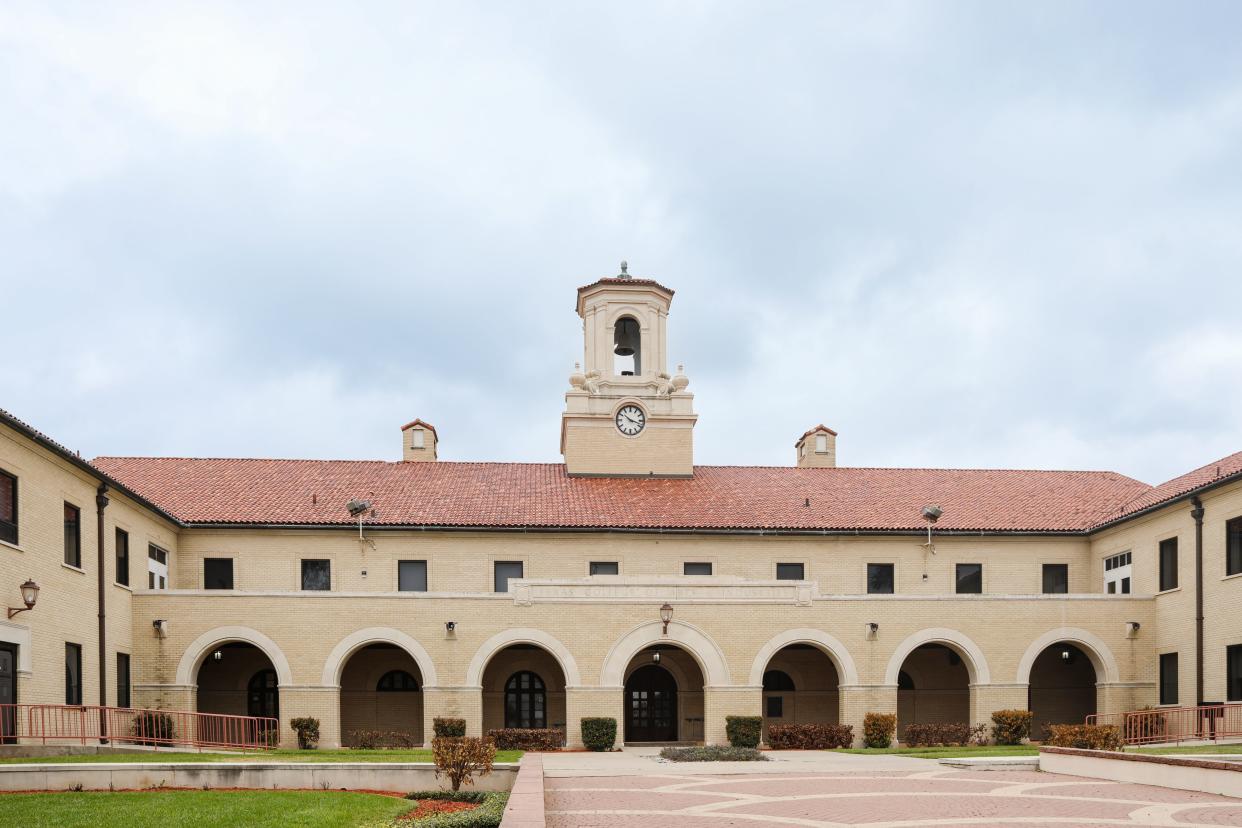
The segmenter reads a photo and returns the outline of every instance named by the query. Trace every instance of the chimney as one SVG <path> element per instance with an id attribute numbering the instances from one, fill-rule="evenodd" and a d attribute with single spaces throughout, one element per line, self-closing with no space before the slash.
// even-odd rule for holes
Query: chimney
<path id="1" fill-rule="evenodd" d="M 820 424 L 804 433 L 795 444 L 797 454 L 796 465 L 801 468 L 830 468 L 836 466 L 836 441 L 837 433 L 824 425 Z"/>
<path id="2" fill-rule="evenodd" d="M 435 428 L 431 425 L 419 419 L 415 420 L 401 427 L 402 435 L 402 460 L 412 462 L 436 461 L 438 437 Z"/>

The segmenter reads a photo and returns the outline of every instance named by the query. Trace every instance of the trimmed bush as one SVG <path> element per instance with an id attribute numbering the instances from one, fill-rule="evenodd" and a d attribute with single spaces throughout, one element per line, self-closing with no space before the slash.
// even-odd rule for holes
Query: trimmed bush
<path id="1" fill-rule="evenodd" d="M 945 723 L 911 724 L 906 727 L 902 737 L 902 745 L 916 747 L 963 746 L 973 744 L 985 744 L 987 740 L 986 730 L 988 725 L 982 724 L 973 726 L 963 722 Z"/>
<path id="2" fill-rule="evenodd" d="M 758 750 L 753 748 L 730 746 L 705 746 L 701 747 L 672 747 L 664 748 L 660 753 L 661 758 L 676 762 L 735 761 L 768 761 L 768 757 Z"/>
<path id="3" fill-rule="evenodd" d="M 432 739 L 433 757 L 436 767 L 437 778 L 443 774 L 448 777 L 453 791 L 458 791 L 462 785 L 474 785 L 474 775 L 485 776 L 491 773 L 496 753 L 496 747 L 490 739 L 483 739 L 476 737 L 437 737 Z"/>
<path id="4" fill-rule="evenodd" d="M 1046 726 L 1044 744 L 1051 746 L 1110 751 L 1121 751 L 1123 744 L 1121 733 L 1116 725 L 1059 724 Z"/>
<path id="5" fill-rule="evenodd" d="M 421 828 L 496 828 L 500 825 L 509 795 L 507 792 L 490 792 L 436 791 L 434 792 L 417 792 L 407 795 L 407 799 L 413 800 L 434 799 L 478 803 L 478 807 L 471 810 L 452 813 L 438 814 L 419 820 L 415 824 Z M 399 819 L 394 824 L 405 825 L 406 821 Z"/>
<path id="6" fill-rule="evenodd" d="M 435 717 L 433 720 L 433 737 L 464 737 L 466 733 L 466 723 L 464 718 L 449 718 Z"/>
<path id="7" fill-rule="evenodd" d="M 762 718 L 758 716 L 726 716 L 726 733 L 730 746 L 738 748 L 757 748 L 761 738 Z"/>
<path id="8" fill-rule="evenodd" d="M 887 748 L 891 747 L 896 727 L 896 714 L 869 713 L 864 716 L 864 745 L 869 748 Z"/>
<path id="9" fill-rule="evenodd" d="M 136 737 L 134 741 L 138 744 L 145 745 L 156 745 L 165 744 L 175 737 L 175 726 L 172 717 L 164 713 L 153 711 L 144 711 L 135 717 L 131 724 L 131 734 Z"/>
<path id="10" fill-rule="evenodd" d="M 536 729 L 507 728 L 489 730 L 487 736 L 499 750 L 546 751 L 558 751 L 565 743 L 565 732 L 559 729 L 549 728 Z"/>
<path id="11" fill-rule="evenodd" d="M 616 742 L 617 724 L 616 719 L 609 717 L 586 717 L 580 721 L 582 741 L 589 750 L 599 752 L 612 750 Z"/>
<path id="12" fill-rule="evenodd" d="M 851 725 L 817 723 L 805 723 L 803 724 L 772 724 L 768 725 L 767 744 L 774 749 L 830 749 L 851 747 L 853 743 L 853 733 Z"/>
<path id="13" fill-rule="evenodd" d="M 1010 709 L 994 711 L 991 717 L 993 724 L 991 731 L 993 740 L 999 745 L 1019 745 L 1030 736 L 1033 714 L 1030 710 Z"/>
<path id="14" fill-rule="evenodd" d="M 407 794 L 405 799 L 417 801 L 431 800 L 474 803 L 479 804 L 486 800 L 487 792 L 479 791 L 458 791 L 418 791 Z"/>
<path id="15" fill-rule="evenodd" d="M 297 735 L 299 749 L 306 750 L 316 749 L 320 736 L 320 723 L 317 718 L 309 717 L 291 718 L 290 725 Z"/>

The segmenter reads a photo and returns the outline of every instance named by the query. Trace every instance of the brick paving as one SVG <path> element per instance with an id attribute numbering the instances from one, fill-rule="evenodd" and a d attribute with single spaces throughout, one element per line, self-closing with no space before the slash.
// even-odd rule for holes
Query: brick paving
<path id="1" fill-rule="evenodd" d="M 902 828 L 1006 825 L 1027 828 L 1074 828 L 1078 826 L 1242 826 L 1242 801 L 1215 795 L 1025 771 L 976 772 L 940 769 L 902 772 L 878 771 L 717 776 L 666 773 L 546 779 L 545 799 L 547 828 L 706 828 L 725 825 L 755 828 L 796 825 L 811 828 L 863 825 L 873 828 Z"/>

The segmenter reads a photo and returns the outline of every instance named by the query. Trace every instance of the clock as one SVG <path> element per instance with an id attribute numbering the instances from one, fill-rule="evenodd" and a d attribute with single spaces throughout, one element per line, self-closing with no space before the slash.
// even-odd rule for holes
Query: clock
<path id="1" fill-rule="evenodd" d="M 621 433 L 627 436 L 635 436 L 641 432 L 645 425 L 645 415 L 641 408 L 632 404 L 628 404 L 619 409 L 615 417 L 615 425 Z"/>

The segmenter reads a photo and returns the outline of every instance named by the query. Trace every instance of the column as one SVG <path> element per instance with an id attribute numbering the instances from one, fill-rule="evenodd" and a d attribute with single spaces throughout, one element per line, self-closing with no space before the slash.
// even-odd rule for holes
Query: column
<path id="1" fill-rule="evenodd" d="M 622 687 L 566 687 L 566 746 L 570 749 L 583 749 L 581 730 L 581 722 L 582 718 L 599 717 L 613 718 L 617 724 L 617 746 L 622 743 L 624 736 L 624 691 Z"/>
<path id="2" fill-rule="evenodd" d="M 279 708 L 278 729 L 279 747 L 283 749 L 298 749 L 297 737 L 289 723 L 293 718 L 312 717 L 320 721 L 320 745 L 325 748 L 340 748 L 339 686 L 279 686 Z"/>
<path id="3" fill-rule="evenodd" d="M 997 710 L 1027 710 L 1029 701 L 1028 684 L 1024 683 L 1005 684 L 970 685 L 970 721 L 972 725 L 985 724 L 989 727 L 988 733 L 990 738 L 991 714 Z"/>
<path id="4" fill-rule="evenodd" d="M 762 686 L 706 686 L 704 690 L 704 743 L 710 745 L 727 745 L 726 717 L 731 715 L 746 716 L 762 716 Z"/>
<path id="5" fill-rule="evenodd" d="M 866 713 L 897 714 L 897 685 L 882 685 L 840 685 L 838 689 L 840 696 L 840 723 L 853 726 L 854 746 L 859 747 L 864 746 L 864 721 Z"/>
<path id="6" fill-rule="evenodd" d="M 460 718 L 466 721 L 466 736 L 482 736 L 482 687 L 469 687 L 433 686 L 423 688 L 424 730 L 425 746 L 430 747 L 434 734 L 434 718 Z"/>

